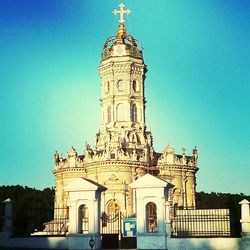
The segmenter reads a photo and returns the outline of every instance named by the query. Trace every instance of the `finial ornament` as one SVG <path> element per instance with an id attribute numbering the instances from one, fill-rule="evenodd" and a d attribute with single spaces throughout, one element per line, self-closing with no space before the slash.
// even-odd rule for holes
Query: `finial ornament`
<path id="1" fill-rule="evenodd" d="M 123 10 L 125 9 L 123 9 L 125 5 L 122 3 L 120 3 L 119 8 L 120 6 L 120 10 L 114 9 L 114 11 L 112 13 L 115 15 L 120 14 L 120 16 L 119 23 L 122 24 L 125 22 L 124 15 L 125 14 L 129 15 L 131 12 L 131 10 L 129 9 Z"/>

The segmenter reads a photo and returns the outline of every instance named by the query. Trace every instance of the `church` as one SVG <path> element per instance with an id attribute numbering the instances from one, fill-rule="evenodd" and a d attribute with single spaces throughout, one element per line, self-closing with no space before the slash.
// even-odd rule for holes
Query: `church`
<path id="1" fill-rule="evenodd" d="M 132 12 L 128 9 L 124 10 L 124 4 L 119 4 L 120 9 L 112 11 L 114 15 L 120 14 L 119 25 L 115 35 L 107 38 L 103 46 L 100 64 L 98 68 L 101 82 L 101 96 L 100 100 L 101 116 L 101 125 L 95 136 L 95 141 L 93 146 L 86 144 L 83 152 L 79 152 L 72 146 L 67 153 L 67 158 L 62 158 L 56 150 L 54 157 L 54 168 L 53 173 L 56 179 L 55 208 L 69 208 L 69 193 L 64 189 L 78 178 L 84 178 L 104 186 L 107 190 L 101 194 L 101 212 L 109 215 L 120 212 L 126 216 L 130 216 L 136 214 L 136 196 L 134 190 L 128 185 L 148 173 L 162 180 L 166 181 L 172 185 L 168 196 L 168 200 L 171 206 L 176 206 L 185 208 L 190 207 L 195 208 L 196 179 L 195 175 L 198 170 L 197 163 L 198 155 L 196 146 L 193 150 L 192 155 L 187 155 L 184 147 L 179 155 L 170 144 L 161 152 L 155 152 L 153 142 L 153 135 L 146 127 L 146 99 L 145 95 L 147 66 L 144 61 L 142 47 L 136 38 L 127 31 L 124 17 Z"/>
<path id="2" fill-rule="evenodd" d="M 195 145 L 191 155 L 187 155 L 184 147 L 179 155 L 169 143 L 161 153 L 154 150 L 153 135 L 146 125 L 146 99 L 145 95 L 147 66 L 144 62 L 142 47 L 136 38 L 127 32 L 124 16 L 132 12 L 121 3 L 118 10 L 113 10 L 113 15 L 119 15 L 119 25 L 115 35 L 106 39 L 102 51 L 100 64 L 98 68 L 101 82 L 101 124 L 96 134 L 93 147 L 86 143 L 82 152 L 77 152 L 75 148 L 71 146 L 65 158 L 56 151 L 54 155 L 54 167 L 53 171 L 56 181 L 54 205 L 54 214 L 49 222 L 44 223 L 45 229 L 41 231 L 36 231 L 28 237 L 13 237 L 13 210 L 11 198 L 5 200 L 5 211 L 3 232 L 0 232 L 0 246 L 15 248 L 20 247 L 33 249 L 39 246 L 40 249 L 159 249 L 178 249 L 233 250 L 237 249 L 242 250 L 250 249 L 250 202 L 244 199 L 240 202 L 242 214 L 240 222 L 242 227 L 241 236 L 235 234 L 234 219 L 229 208 L 212 209 L 196 208 L 196 178 L 198 153 Z"/>

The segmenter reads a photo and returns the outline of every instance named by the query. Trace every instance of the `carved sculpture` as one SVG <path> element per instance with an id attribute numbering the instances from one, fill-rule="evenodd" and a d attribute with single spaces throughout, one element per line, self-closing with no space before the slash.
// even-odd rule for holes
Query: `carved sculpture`
<path id="1" fill-rule="evenodd" d="M 57 151 L 55 151 L 54 156 L 54 162 L 56 166 L 58 166 L 60 161 L 59 155 Z"/>

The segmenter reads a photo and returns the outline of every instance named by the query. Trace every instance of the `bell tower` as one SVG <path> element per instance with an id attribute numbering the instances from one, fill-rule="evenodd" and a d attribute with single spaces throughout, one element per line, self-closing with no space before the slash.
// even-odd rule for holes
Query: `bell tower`
<path id="1" fill-rule="evenodd" d="M 123 13 L 129 14 L 131 12 L 128 8 L 125 12 L 123 9 L 124 4 L 120 4 L 120 11 L 114 10 L 114 14 L 120 13 L 121 16 L 119 20 L 120 24 L 118 28 L 116 36 L 108 38 L 105 43 L 102 54 L 101 64 L 99 70 L 102 83 L 102 89 L 101 108 L 102 112 L 101 127 L 113 128 L 117 126 L 123 127 L 127 129 L 136 126 L 145 129 L 145 108 L 144 85 L 145 74 L 147 70 L 143 60 L 142 50 L 135 38 L 127 34 L 126 28 L 124 24 Z"/>
<path id="2" fill-rule="evenodd" d="M 133 36 L 128 34 L 125 25 L 124 14 L 129 14 L 132 12 L 128 9 L 124 10 L 124 4 L 120 3 L 119 10 L 113 10 L 113 15 L 120 14 L 119 25 L 116 35 L 108 38 L 105 43 L 102 52 L 101 59 L 101 63 L 98 69 L 100 74 L 102 90 L 100 102 L 101 108 L 101 126 L 100 131 L 97 135 L 96 151 L 105 150 L 105 144 L 100 142 L 99 137 L 105 137 L 105 135 L 111 139 L 115 134 L 118 134 L 118 142 L 122 148 L 126 149 L 131 148 L 136 151 L 141 147 L 140 153 L 147 157 L 147 161 L 149 158 L 149 151 L 148 146 L 152 149 L 152 142 L 151 133 L 146 131 L 145 114 L 145 90 L 144 82 L 146 77 L 147 67 L 144 62 L 143 57 L 142 48 L 140 44 Z M 109 146 L 114 147 L 116 146 L 109 143 Z"/>

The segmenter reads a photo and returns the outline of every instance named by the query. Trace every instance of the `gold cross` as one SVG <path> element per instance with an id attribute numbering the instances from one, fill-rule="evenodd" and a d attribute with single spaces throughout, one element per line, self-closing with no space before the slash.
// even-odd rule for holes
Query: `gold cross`
<path id="1" fill-rule="evenodd" d="M 125 22 L 124 15 L 125 14 L 129 15 L 131 12 L 131 10 L 130 9 L 124 10 L 123 7 L 126 6 L 122 3 L 119 5 L 120 9 L 120 10 L 113 9 L 115 10 L 112 12 L 114 15 L 120 14 L 120 17 L 119 22 L 122 24 Z"/>

